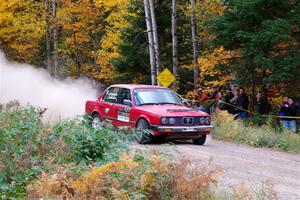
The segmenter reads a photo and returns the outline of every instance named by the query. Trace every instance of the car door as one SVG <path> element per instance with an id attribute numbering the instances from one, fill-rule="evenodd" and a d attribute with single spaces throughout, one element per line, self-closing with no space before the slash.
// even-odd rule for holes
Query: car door
<path id="1" fill-rule="evenodd" d="M 115 116 L 114 117 L 115 119 L 113 123 L 116 126 L 130 126 L 132 121 L 133 120 L 130 120 L 131 107 L 127 105 L 124 104 L 124 100 L 129 100 L 132 102 L 131 94 L 130 89 L 125 88 L 121 88 L 118 95 L 117 102 L 118 100 L 117 104 L 114 105 L 115 113 L 114 111 Z"/>
<path id="2" fill-rule="evenodd" d="M 119 100 L 117 100 L 120 89 L 119 87 L 112 87 L 108 89 L 106 95 L 103 96 L 101 100 L 100 107 L 100 113 L 102 120 L 113 123 L 115 119 L 115 106 L 118 101 Z"/>

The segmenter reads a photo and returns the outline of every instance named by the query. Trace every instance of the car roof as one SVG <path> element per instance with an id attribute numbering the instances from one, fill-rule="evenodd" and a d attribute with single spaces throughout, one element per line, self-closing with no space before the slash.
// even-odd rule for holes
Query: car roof
<path id="1" fill-rule="evenodd" d="M 146 88 L 156 88 L 169 89 L 162 86 L 151 85 L 139 84 L 115 84 L 113 85 L 109 86 L 112 87 L 120 87 L 127 88 L 133 90 L 131 89 Z"/>

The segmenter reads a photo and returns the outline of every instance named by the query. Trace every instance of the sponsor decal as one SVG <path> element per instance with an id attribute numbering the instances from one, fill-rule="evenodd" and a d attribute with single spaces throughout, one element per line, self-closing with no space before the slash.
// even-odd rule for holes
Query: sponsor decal
<path id="1" fill-rule="evenodd" d="M 118 111 L 118 113 L 117 120 L 125 122 L 129 122 L 129 112 L 122 111 Z"/>
<path id="2" fill-rule="evenodd" d="M 126 107 L 124 108 L 124 112 L 125 112 L 129 113 L 131 109 L 130 107 Z"/>

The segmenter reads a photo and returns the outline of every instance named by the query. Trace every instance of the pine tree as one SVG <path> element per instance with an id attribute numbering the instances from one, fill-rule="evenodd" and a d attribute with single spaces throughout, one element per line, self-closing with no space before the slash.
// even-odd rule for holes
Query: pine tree
<path id="1" fill-rule="evenodd" d="M 262 0 L 243 1 L 235 0 L 228 0 L 224 2 L 226 7 L 223 15 L 215 18 L 211 23 L 211 30 L 216 36 L 213 42 L 216 46 L 223 45 L 226 49 L 233 50 L 238 50 L 241 56 L 235 60 L 235 68 L 236 76 L 242 84 L 251 83 L 254 93 L 255 84 L 262 82 L 269 82 L 273 83 L 280 82 L 286 83 L 290 81 L 294 81 L 299 80 L 300 72 L 300 39 L 299 35 L 300 25 L 300 1 Z"/>

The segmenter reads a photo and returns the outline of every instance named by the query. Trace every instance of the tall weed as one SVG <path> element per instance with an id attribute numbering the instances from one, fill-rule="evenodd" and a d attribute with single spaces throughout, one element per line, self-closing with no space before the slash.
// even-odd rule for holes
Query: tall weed
<path id="1" fill-rule="evenodd" d="M 261 147 L 275 148 L 280 150 L 299 153 L 300 151 L 300 136 L 296 134 L 293 134 L 288 131 L 280 129 L 275 129 L 274 126 L 269 125 L 268 123 L 264 125 L 258 126 L 252 124 L 246 123 L 240 120 L 235 120 L 233 115 L 228 114 L 226 111 L 217 111 L 213 117 L 214 121 L 213 136 L 216 140 L 217 139 L 242 143 L 251 145 Z"/>

